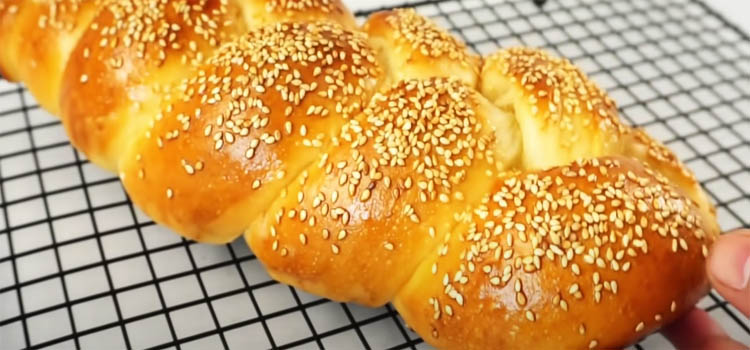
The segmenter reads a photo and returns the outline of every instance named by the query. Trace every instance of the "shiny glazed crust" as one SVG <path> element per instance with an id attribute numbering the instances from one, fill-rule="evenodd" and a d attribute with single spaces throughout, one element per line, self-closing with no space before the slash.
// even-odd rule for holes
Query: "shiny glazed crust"
<path id="1" fill-rule="evenodd" d="M 718 232 L 714 209 L 692 173 L 664 145 L 620 122 L 614 101 L 571 62 L 534 48 L 508 48 L 484 58 L 472 53 L 465 44 L 414 11 L 403 9 L 374 13 L 360 28 L 339 0 L 0 0 L 0 70 L 6 78 L 23 81 L 44 107 L 61 118 L 72 141 L 93 163 L 118 172 L 130 197 L 150 217 L 187 238 L 206 243 L 227 243 L 242 235 L 273 278 L 327 298 L 376 306 L 392 301 L 409 325 L 431 344 L 443 349 L 611 349 L 625 346 L 679 317 L 707 292 L 704 260 Z"/>

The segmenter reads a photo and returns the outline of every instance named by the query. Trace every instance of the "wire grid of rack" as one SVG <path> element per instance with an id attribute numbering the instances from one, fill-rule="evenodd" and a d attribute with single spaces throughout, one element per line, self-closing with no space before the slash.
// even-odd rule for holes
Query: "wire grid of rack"
<path id="1" fill-rule="evenodd" d="M 339 349 L 420 349 L 428 347 L 407 328 L 391 306 L 373 309 L 328 301 L 272 281 L 242 240 L 226 246 L 201 245 L 186 241 L 148 220 L 128 199 L 116 177 L 93 166 L 70 146 L 60 122 L 40 109 L 24 87 L 0 80 L 0 347 L 5 350 L 53 348 L 256 349 L 264 348 Z M 464 39 L 476 51 L 484 54 L 513 45 L 544 47 L 575 62 L 611 94 L 625 119 L 665 142 L 694 170 L 716 204 L 722 229 L 750 226 L 750 114 L 750 39 L 701 1 L 614 1 L 554 0 L 539 8 L 533 1 L 449 0 L 394 4 L 412 6 Z M 750 344 L 750 321 L 713 293 L 699 303 L 736 338 Z M 634 347 L 640 349 L 671 349 L 662 336 L 653 335 Z M 357 12 L 360 20 L 374 10 Z"/>

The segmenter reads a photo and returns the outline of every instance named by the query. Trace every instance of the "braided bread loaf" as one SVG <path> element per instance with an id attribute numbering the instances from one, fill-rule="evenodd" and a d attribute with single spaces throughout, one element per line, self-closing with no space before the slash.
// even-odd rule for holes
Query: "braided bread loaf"
<path id="1" fill-rule="evenodd" d="M 623 347 L 679 317 L 708 291 L 703 259 L 718 232 L 713 208 L 693 176 L 670 151 L 643 132 L 620 123 L 614 102 L 570 62 L 531 48 L 505 49 L 484 59 L 472 53 L 461 42 L 411 10 L 379 11 L 360 28 L 339 0 L 0 0 L 0 71 L 7 78 L 24 82 L 43 107 L 61 117 L 74 145 L 100 166 L 118 172 L 131 199 L 156 221 L 195 241 L 226 243 L 242 235 L 275 279 L 331 299 L 375 306 L 392 301 L 407 322 L 429 343 L 444 349 L 574 349 Z"/>

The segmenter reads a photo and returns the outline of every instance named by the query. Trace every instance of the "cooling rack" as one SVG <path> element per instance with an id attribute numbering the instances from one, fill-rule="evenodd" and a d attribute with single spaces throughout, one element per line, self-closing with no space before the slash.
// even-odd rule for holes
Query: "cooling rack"
<path id="1" fill-rule="evenodd" d="M 220 247 L 188 242 L 152 222 L 132 205 L 115 176 L 95 167 L 71 147 L 60 122 L 43 111 L 23 87 L 0 79 L 0 348 L 5 349 L 146 349 L 294 349 L 428 349 L 419 337 L 408 329 L 391 306 L 373 309 L 328 301 L 272 281 L 242 241 Z M 447 0 L 390 4 L 394 6 L 412 6 L 465 40 L 476 52 L 485 53 L 513 45 L 544 47 L 575 62 L 611 94 L 618 103 L 623 118 L 665 142 L 695 173 L 715 201 L 722 230 L 750 225 L 750 91 L 750 38 L 700 1 L 551 0 L 539 7 L 541 1 Z M 713 292 L 699 303 L 736 338 L 750 345 L 750 321 Z M 633 347 L 639 349 L 673 349 L 660 335 L 653 335 Z M 360 20 L 376 9 L 357 11 Z"/>

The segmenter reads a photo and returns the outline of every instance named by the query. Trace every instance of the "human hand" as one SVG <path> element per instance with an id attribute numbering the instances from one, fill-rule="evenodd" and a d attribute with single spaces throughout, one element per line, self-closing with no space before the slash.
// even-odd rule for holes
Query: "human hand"
<path id="1" fill-rule="evenodd" d="M 712 287 L 730 303 L 746 316 L 750 317 L 750 230 L 741 230 L 723 235 L 714 243 L 708 259 L 707 270 Z M 744 345 L 730 338 L 717 322 L 710 317 L 705 311 L 697 308 L 690 312 L 684 317 L 663 330 L 663 334 L 680 350 L 750 350 L 750 345 Z"/>

